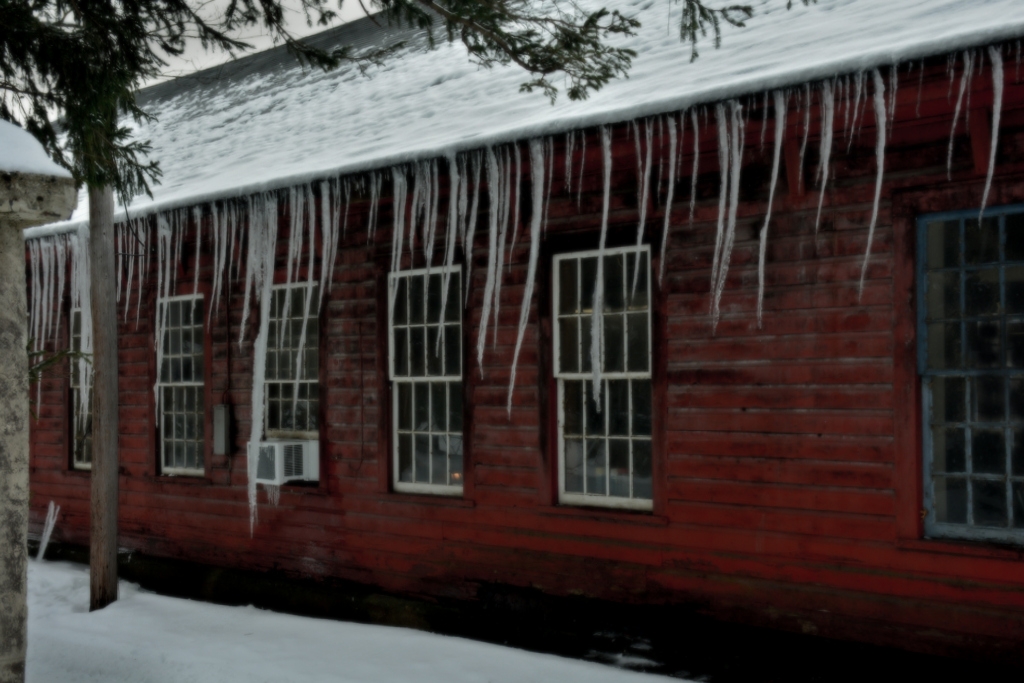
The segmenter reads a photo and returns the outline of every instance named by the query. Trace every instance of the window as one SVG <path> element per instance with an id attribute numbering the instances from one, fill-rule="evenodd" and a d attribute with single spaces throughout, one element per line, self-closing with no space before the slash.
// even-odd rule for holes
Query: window
<path id="1" fill-rule="evenodd" d="M 459 495 L 463 488 L 463 413 L 462 386 L 461 269 L 454 267 L 391 273 L 389 280 L 390 312 L 390 377 L 393 383 L 393 484 L 396 491 Z M 445 294 L 445 278 L 449 282 Z"/>
<path id="2" fill-rule="evenodd" d="M 592 307 L 599 255 L 597 251 L 566 254 L 554 258 L 554 308 L 557 318 L 554 333 L 558 410 L 559 484 L 561 503 L 644 509 L 652 509 L 652 400 L 650 328 L 649 247 L 605 250 L 603 270 L 604 294 L 603 317 L 604 339 L 601 345 L 600 396 L 595 404 L 591 350 Z"/>
<path id="3" fill-rule="evenodd" d="M 979 223 L 977 211 L 923 217 L 919 222 L 918 291 L 919 362 L 922 388 L 926 531 L 927 535 L 1024 542 L 1024 207 L 988 211 Z"/>
<path id="4" fill-rule="evenodd" d="M 201 296 L 183 296 L 160 300 L 157 313 L 164 316 L 159 387 L 161 473 L 171 475 L 204 475 L 204 354 L 203 301 Z"/>
<path id="5" fill-rule="evenodd" d="M 319 399 L 319 359 L 318 350 L 319 326 L 317 313 L 319 305 L 317 285 L 301 284 L 274 286 L 272 293 L 266 364 L 266 429 L 268 438 L 299 438 L 314 439 L 318 437 Z"/>
<path id="6" fill-rule="evenodd" d="M 92 458 L 92 418 L 91 414 L 92 396 L 91 382 L 92 372 L 91 363 L 86 359 L 73 357 L 70 364 L 71 409 L 72 459 L 73 469 L 91 470 Z M 77 308 L 71 311 L 71 331 L 70 350 L 75 354 L 82 353 L 82 310 Z M 82 384 L 88 385 L 88 396 L 82 396 Z"/>

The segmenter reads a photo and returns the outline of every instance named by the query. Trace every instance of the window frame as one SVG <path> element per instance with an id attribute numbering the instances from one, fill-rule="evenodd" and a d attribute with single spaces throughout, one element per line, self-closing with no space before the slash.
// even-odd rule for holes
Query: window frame
<path id="1" fill-rule="evenodd" d="M 1024 483 L 1024 474 L 1013 475 L 1012 442 L 1006 442 L 1005 472 L 1001 475 L 984 475 L 995 481 L 1001 478 L 1008 490 L 1005 528 L 977 526 L 973 521 L 974 514 L 970 481 L 976 477 L 973 471 L 973 456 L 968 457 L 966 447 L 963 477 L 968 483 L 966 487 L 966 523 L 938 522 L 935 504 L 936 500 L 934 480 L 934 447 L 931 416 L 933 404 L 932 380 L 937 377 L 974 377 L 999 375 L 1004 381 L 1004 400 L 1008 396 L 1007 380 L 1012 377 L 1024 379 L 1024 369 L 1016 371 L 1003 363 L 997 368 L 966 368 L 933 370 L 928 368 L 928 275 L 930 271 L 928 260 L 928 225 L 937 222 L 960 220 L 958 252 L 960 258 L 957 270 L 962 273 L 971 270 L 972 266 L 964 263 L 964 219 L 978 218 L 979 209 L 973 208 L 919 214 L 916 218 L 916 256 L 914 270 L 914 283 L 918 293 L 915 320 L 917 368 L 916 375 L 919 404 L 916 419 L 920 427 L 921 516 L 924 537 L 934 539 L 983 541 L 1024 545 L 1024 526 L 1014 528 L 1012 489 L 1015 480 Z M 1017 203 L 985 208 L 984 219 L 996 217 L 1000 220 L 998 249 L 1000 253 L 999 261 L 991 262 L 1001 270 L 1007 267 L 1024 267 L 1024 261 L 1007 261 L 1005 257 L 1005 216 L 1024 214 L 1024 204 Z M 1003 310 L 994 317 L 1000 322 L 1000 342 L 1005 338 L 1005 324 L 1008 318 L 1024 318 L 1024 313 L 1008 313 Z M 1012 432 L 1009 403 L 1004 403 L 1004 420 L 991 422 L 1002 425 L 1003 430 Z M 963 313 L 965 292 L 962 286 L 959 293 L 961 306 L 958 320 L 975 318 Z M 1000 274 L 1000 298 L 1004 296 L 1005 278 Z M 970 414 L 965 414 L 963 423 L 968 424 L 985 421 L 972 420 Z"/>
<path id="2" fill-rule="evenodd" d="M 319 287 L 319 280 L 289 283 L 285 282 L 272 284 L 270 296 L 274 297 L 278 291 L 312 288 L 316 290 L 310 301 L 310 312 L 308 320 L 317 320 L 317 335 L 315 335 L 315 352 L 318 367 L 315 379 L 309 380 L 290 380 L 286 381 L 268 380 L 264 371 L 264 400 L 263 439 L 268 440 L 305 440 L 312 441 L 319 440 L 322 423 L 323 403 L 321 373 L 323 364 L 321 339 L 323 327 L 320 320 Z M 270 414 L 269 405 L 270 395 L 269 384 L 297 384 L 295 383 L 316 384 L 317 406 L 317 430 L 295 430 L 271 429 L 269 425 Z M 279 350 L 278 346 L 273 346 L 268 327 L 267 354 Z M 311 338 L 307 329 L 306 341 L 308 345 Z M 273 322 L 273 318 L 269 318 L 268 323 Z"/>
<path id="3" fill-rule="evenodd" d="M 156 388 L 158 399 L 155 418 L 156 426 L 156 443 L 158 472 L 163 476 L 202 477 L 206 475 L 206 469 L 208 465 L 210 440 L 212 436 L 207 422 L 211 413 L 208 380 L 210 369 L 210 359 L 207 352 L 209 332 L 208 327 L 205 292 L 197 292 L 156 298 L 156 315 L 161 315 L 161 306 L 178 301 L 198 300 L 201 309 L 202 331 L 201 354 L 203 361 L 202 382 L 180 382 L 164 383 L 161 378 L 162 369 L 158 362 L 156 368 Z M 166 387 L 199 387 L 199 393 L 202 397 L 204 406 L 197 422 L 203 424 L 203 438 L 198 442 L 203 464 L 202 468 L 175 467 L 166 466 L 165 454 L 163 389 Z M 156 344 L 162 344 L 163 340 L 158 338 Z M 167 331 L 167 327 L 162 327 L 162 331 Z M 166 352 L 160 356 L 165 357 Z"/>
<path id="4" fill-rule="evenodd" d="M 457 263 L 450 266 L 439 266 L 387 272 L 387 315 L 386 326 L 388 350 L 387 375 L 390 386 L 390 456 L 391 466 L 390 485 L 395 492 L 456 497 L 464 496 L 466 488 L 467 456 L 467 423 L 465 394 L 466 380 L 466 350 L 464 316 L 465 273 L 462 265 Z M 399 279 L 417 276 L 428 276 L 427 283 L 424 289 L 424 299 L 429 295 L 429 276 L 446 273 L 457 275 L 460 286 L 456 298 L 459 330 L 458 335 L 461 347 L 459 355 L 460 375 L 449 375 L 395 376 L 395 340 L 394 309 Z M 462 461 L 461 484 L 441 484 L 400 481 L 399 440 L 399 384 L 411 384 L 419 383 L 458 383 L 457 393 L 462 397 Z M 443 330 L 446 320 L 440 320 L 438 324 Z M 455 432 L 445 431 L 449 435 Z"/>
<path id="5" fill-rule="evenodd" d="M 557 501 L 559 505 L 577 507 L 595 507 L 653 513 L 657 494 L 657 436 L 658 422 L 656 415 L 658 402 L 655 381 L 656 376 L 654 303 L 652 248 L 647 242 L 637 246 L 635 243 L 601 249 L 564 251 L 551 255 L 551 296 L 550 300 L 551 332 L 551 363 L 556 409 L 554 436 L 557 456 Z M 579 372 L 561 372 L 561 327 L 559 323 L 560 280 L 559 267 L 561 262 L 569 259 L 580 261 L 586 258 L 597 257 L 603 253 L 605 257 L 620 254 L 646 254 L 647 268 L 647 371 L 602 372 L 601 381 L 616 380 L 647 380 L 651 387 L 651 433 L 649 439 L 651 451 L 651 498 L 639 498 L 571 492 L 565 491 L 565 419 L 564 380 L 591 382 L 594 373 L 582 371 L 582 365 Z M 602 401 L 607 405 L 607 384 L 602 393 Z M 625 273 L 627 282 L 631 282 L 631 273 Z M 579 344 L 583 345 L 583 335 L 579 334 Z M 630 480 L 632 486 L 633 474 L 631 470 Z M 635 437 L 629 435 L 631 444 Z"/>

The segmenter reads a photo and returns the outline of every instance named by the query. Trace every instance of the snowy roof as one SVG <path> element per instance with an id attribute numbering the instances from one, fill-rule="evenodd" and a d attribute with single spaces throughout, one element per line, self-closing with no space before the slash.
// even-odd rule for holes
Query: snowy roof
<path id="1" fill-rule="evenodd" d="M 67 178 L 71 177 L 71 173 L 50 159 L 43 147 L 33 135 L 19 127 L 6 121 L 0 120 L 0 172 L 12 172 L 63 177 Z"/>
<path id="2" fill-rule="evenodd" d="M 138 137 L 153 141 L 152 157 L 160 161 L 164 174 L 152 197 L 136 197 L 132 210 L 146 212 L 299 183 L 313 178 L 383 167 L 401 161 L 686 108 L 692 105 L 1024 36 L 1024 16 L 1017 0 L 827 0 L 786 10 L 786 0 L 753 0 L 755 14 L 745 28 L 724 27 L 720 50 L 704 39 L 699 59 L 691 63 L 689 45 L 680 41 L 676 27 L 678 4 L 663 0 L 588 0 L 639 18 L 643 24 L 636 37 L 620 40 L 638 52 L 628 79 L 615 80 L 584 102 L 570 102 L 563 94 L 553 106 L 543 94 L 518 92 L 527 75 L 514 66 L 486 70 L 471 64 L 461 43 L 444 43 L 428 51 L 423 31 L 387 29 L 365 19 L 324 32 L 312 39 L 319 44 L 383 44 L 401 33 L 409 41 L 405 51 L 366 78 L 352 67 L 329 73 L 303 69 L 280 47 L 142 91 L 141 102 L 157 119 L 140 127 Z M 87 202 L 80 201 L 76 218 L 87 217 Z"/>

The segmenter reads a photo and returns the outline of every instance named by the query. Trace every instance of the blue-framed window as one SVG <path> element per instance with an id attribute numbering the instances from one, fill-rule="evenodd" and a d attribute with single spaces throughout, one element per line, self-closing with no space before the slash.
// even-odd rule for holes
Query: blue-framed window
<path id="1" fill-rule="evenodd" d="M 922 383 L 925 531 L 928 536 L 965 538 L 1024 543 L 1024 205 L 987 210 L 981 222 L 977 210 L 921 216 L 918 222 L 918 307 L 919 371 Z"/>

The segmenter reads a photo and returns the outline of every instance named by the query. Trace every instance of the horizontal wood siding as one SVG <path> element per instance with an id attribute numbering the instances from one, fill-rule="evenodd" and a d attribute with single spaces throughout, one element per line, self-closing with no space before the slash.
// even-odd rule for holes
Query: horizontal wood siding
<path id="1" fill-rule="evenodd" d="M 487 264 L 487 193 L 482 191 L 466 314 L 467 455 L 465 493 L 460 499 L 393 493 L 390 484 L 385 274 L 391 260 L 392 200 L 385 180 L 376 236 L 368 238 L 369 198 L 356 191 L 321 322 L 321 480 L 318 486 L 284 486 L 276 508 L 259 492 L 258 524 L 250 537 L 245 447 L 249 432 L 252 355 L 258 315 L 250 311 L 243 334 L 243 283 L 233 279 L 209 329 L 208 402 L 231 404 L 234 452 L 225 458 L 206 452 L 206 477 L 159 477 L 153 401 L 155 269 L 147 275 L 138 327 L 131 314 L 120 326 L 120 544 L 149 553 L 221 565 L 351 579 L 395 590 L 472 598 L 485 583 L 502 583 L 621 601 L 687 603 L 725 617 L 921 649 L 968 651 L 982 641 L 1024 640 L 1024 549 L 921 539 L 919 516 L 921 482 L 914 357 L 896 331 L 916 329 L 903 284 L 913 281 L 912 218 L 923 212 L 975 207 L 983 187 L 964 123 L 956 130 L 952 181 L 946 181 L 945 158 L 952 114 L 944 59 L 931 64 L 919 92 L 917 73 L 901 73 L 893 136 L 886 153 L 886 179 L 865 287 L 857 294 L 875 184 L 874 123 L 869 106 L 863 127 L 848 141 L 840 114 L 821 224 L 816 231 L 818 110 L 814 109 L 801 193 L 786 179 L 798 177 L 787 154 L 769 228 L 763 327 L 756 324 L 757 255 L 768 190 L 773 141 L 760 146 L 761 96 L 742 101 L 750 110 L 736 240 L 716 330 L 709 317 L 709 281 L 718 212 L 719 184 L 713 110 L 701 135 L 700 173 L 693 223 L 688 220 L 693 133 L 687 122 L 662 286 L 655 285 L 655 388 L 659 417 L 653 514 L 557 506 L 551 383 L 550 257 L 556 250 L 596 246 L 602 206 L 602 163 L 598 131 L 589 129 L 579 200 L 575 189 L 581 161 L 577 139 L 571 193 L 565 188 L 565 138 L 555 136 L 554 176 L 541 271 L 518 364 L 511 414 L 506 409 L 507 389 L 527 270 L 529 240 L 523 228 L 505 266 L 495 343 L 486 342 L 482 374 L 474 356 Z M 62 506 L 54 538 L 82 544 L 87 540 L 89 474 L 69 470 L 67 373 L 44 380 L 32 432 L 32 507 L 39 525 L 51 499 Z M 1024 201 L 1024 86 L 1014 83 L 1007 87 L 992 205 Z M 636 240 L 637 162 L 628 125 L 616 125 L 609 232 L 616 245 Z M 973 80 L 971 120 L 990 116 L 991 88 L 987 74 Z M 648 216 L 646 236 L 658 272 L 664 193 Z M 185 237 L 178 293 L 192 292 L 195 238 Z M 208 232 L 200 256 L 199 279 L 208 298 L 213 265 Z M 282 207 L 277 277 L 283 279 L 289 215 Z M 803 118 L 790 111 L 788 137 L 800 139 Z M 523 198 L 520 218 L 526 226 L 531 206 Z"/>

